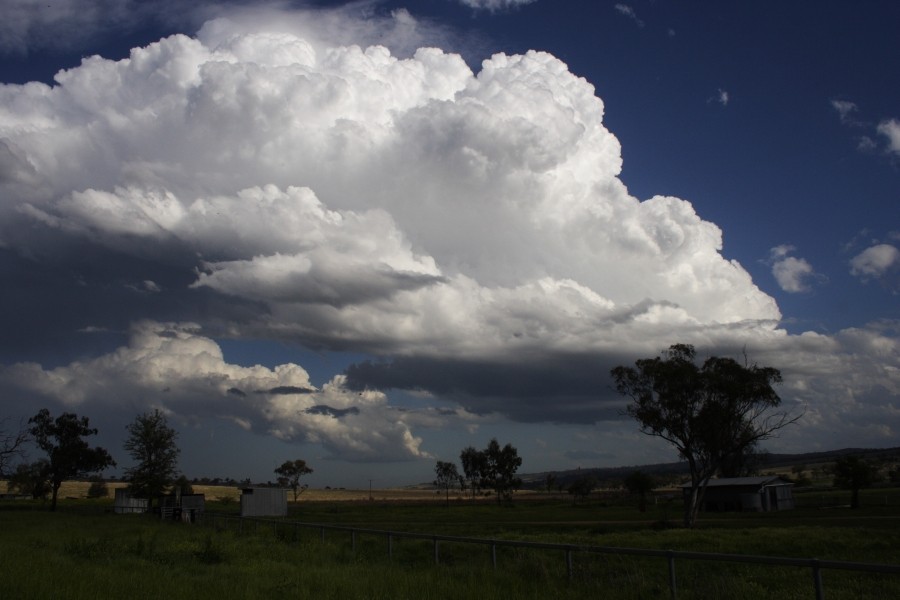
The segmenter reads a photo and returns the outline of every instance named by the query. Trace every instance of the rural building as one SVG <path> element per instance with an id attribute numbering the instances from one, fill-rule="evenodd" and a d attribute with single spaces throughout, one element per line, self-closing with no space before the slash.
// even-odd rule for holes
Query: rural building
<path id="1" fill-rule="evenodd" d="M 287 516 L 287 490 L 282 488 L 243 488 L 241 495 L 241 516 Z"/>
<path id="2" fill-rule="evenodd" d="M 187 522 L 194 522 L 200 518 L 205 508 L 205 494 L 184 494 L 176 493 L 160 498 L 160 514 L 163 519 L 168 519 L 179 520 Z"/>
<path id="3" fill-rule="evenodd" d="M 775 511 L 795 508 L 792 492 L 793 483 L 778 476 L 759 476 L 757 477 L 723 478 L 710 480 L 706 488 L 701 509 L 707 512 L 732 511 Z M 690 492 L 690 484 L 681 486 L 686 500 Z"/>
<path id="4" fill-rule="evenodd" d="M 128 488 L 115 488 L 114 512 L 117 514 L 143 513 L 148 510 L 148 499 L 133 497 Z"/>

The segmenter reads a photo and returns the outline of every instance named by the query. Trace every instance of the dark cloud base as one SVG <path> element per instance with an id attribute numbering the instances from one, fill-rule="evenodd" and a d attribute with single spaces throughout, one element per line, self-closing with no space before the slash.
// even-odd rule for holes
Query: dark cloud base
<path id="1" fill-rule="evenodd" d="M 599 356 L 572 355 L 512 364 L 484 361 L 465 361 L 442 358 L 402 357 L 380 362 L 366 361 L 352 365 L 346 371 L 348 388 L 357 389 L 423 391 L 453 400 L 467 410 L 476 414 L 499 413 L 521 422 L 548 422 L 581 424 L 604 420 L 623 419 L 624 400 L 612 388 L 609 372 L 615 365 L 610 359 Z"/>

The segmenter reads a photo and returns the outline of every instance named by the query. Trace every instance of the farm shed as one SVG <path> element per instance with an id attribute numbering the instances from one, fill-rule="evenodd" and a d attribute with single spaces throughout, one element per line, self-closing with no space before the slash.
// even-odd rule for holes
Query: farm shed
<path id="1" fill-rule="evenodd" d="M 128 488 L 115 488 L 114 511 L 117 514 L 144 513 L 148 508 L 148 499 L 133 497 Z"/>
<path id="2" fill-rule="evenodd" d="M 177 493 L 169 495 L 160 498 L 160 514 L 163 519 L 168 519 L 181 520 L 187 522 L 193 522 L 201 516 L 205 508 L 205 494 L 183 494 Z"/>
<path id="3" fill-rule="evenodd" d="M 757 477 L 723 478 L 710 480 L 706 489 L 701 509 L 707 512 L 732 511 L 775 511 L 795 508 L 792 492 L 793 483 L 778 476 L 760 476 Z M 681 486 L 686 500 L 690 492 L 690 484 Z"/>
<path id="4" fill-rule="evenodd" d="M 287 490 L 282 488 L 243 488 L 241 496 L 241 516 L 287 516 Z"/>

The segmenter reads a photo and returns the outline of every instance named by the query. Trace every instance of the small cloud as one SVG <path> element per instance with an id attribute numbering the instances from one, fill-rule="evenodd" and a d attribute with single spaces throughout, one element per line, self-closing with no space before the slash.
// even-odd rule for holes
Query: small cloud
<path id="1" fill-rule="evenodd" d="M 729 102 L 730 96 L 729 98 L 729 93 L 725 90 L 720 88 L 718 91 L 718 96 L 717 101 L 723 106 L 727 106 Z"/>
<path id="2" fill-rule="evenodd" d="M 888 139 L 888 151 L 893 154 L 900 155 L 900 122 L 896 119 L 890 119 L 881 122 L 877 127 L 877 132 Z"/>
<path id="3" fill-rule="evenodd" d="M 863 153 L 871 153 L 877 150 L 877 144 L 871 137 L 863 135 L 858 139 L 857 150 Z"/>
<path id="4" fill-rule="evenodd" d="M 851 274 L 864 280 L 873 279 L 883 279 L 890 274 L 900 270 L 900 252 L 895 245 L 883 243 L 871 246 L 850 260 Z"/>
<path id="5" fill-rule="evenodd" d="M 721 88 L 719 88 L 716 93 L 716 94 L 708 98 L 707 103 L 717 103 L 724 107 L 728 105 L 730 101 L 730 95 L 728 91 Z"/>
<path id="6" fill-rule="evenodd" d="M 797 249 L 790 245 L 781 245 L 771 249 L 769 263 L 772 269 L 772 274 L 783 291 L 790 293 L 799 293 L 811 291 L 810 281 L 821 280 L 825 278 L 816 274 L 810 263 L 806 259 L 790 256 Z"/>
<path id="7" fill-rule="evenodd" d="M 632 7 L 628 5 L 619 3 L 614 6 L 615 10 L 624 16 L 634 21 L 638 27 L 644 27 L 645 23 L 638 17 Z"/>
<path id="8" fill-rule="evenodd" d="M 852 114 L 858 111 L 858 107 L 854 102 L 836 99 L 831 101 L 831 106 L 838 113 L 842 123 L 853 124 L 857 123 L 850 118 Z"/>

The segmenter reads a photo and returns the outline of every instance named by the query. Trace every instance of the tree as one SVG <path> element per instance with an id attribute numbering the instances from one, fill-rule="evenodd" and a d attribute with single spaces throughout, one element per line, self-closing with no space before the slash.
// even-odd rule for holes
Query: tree
<path id="1" fill-rule="evenodd" d="M 180 495 L 190 495 L 194 494 L 194 490 L 192 485 L 190 481 L 183 473 L 173 482 L 174 489 L 177 490 Z"/>
<path id="2" fill-rule="evenodd" d="M 632 399 L 625 412 L 639 422 L 641 432 L 669 441 L 688 464 L 691 480 L 690 493 L 685 503 L 684 526 L 693 527 L 708 482 L 728 461 L 732 461 L 762 440 L 767 439 L 786 426 L 797 421 L 800 416 L 779 410 L 780 400 L 772 385 L 782 382 L 781 372 L 771 367 L 745 366 L 729 358 L 710 357 L 700 366 L 695 365 L 695 347 L 685 344 L 675 344 L 657 358 L 636 360 L 635 367 L 618 366 L 611 371 L 617 392 Z"/>
<path id="3" fill-rule="evenodd" d="M 457 487 L 463 488 L 465 482 L 464 478 L 459 475 L 456 465 L 453 463 L 438 460 L 436 464 L 435 469 L 436 478 L 434 484 L 440 492 L 442 489 L 445 493 L 447 506 L 449 507 L 449 492 L 452 488 Z"/>
<path id="4" fill-rule="evenodd" d="M 833 468 L 834 482 L 835 487 L 851 490 L 851 508 L 855 509 L 860 507 L 859 496 L 860 489 L 868 488 L 878 481 L 878 473 L 876 467 L 871 463 L 855 455 L 849 455 L 837 459 Z"/>
<path id="5" fill-rule="evenodd" d="M 20 426 L 18 429 L 13 431 L 8 431 L 6 427 L 7 420 L 3 419 L 0 423 L 0 478 L 7 476 L 11 463 L 14 459 L 22 456 L 25 444 L 28 439 L 28 430 Z"/>
<path id="6" fill-rule="evenodd" d="M 313 469 L 307 466 L 305 460 L 297 459 L 298 460 L 284 462 L 281 466 L 275 469 L 274 472 L 278 477 L 278 484 L 285 487 L 292 489 L 294 502 L 297 502 L 299 494 L 309 486 L 305 485 L 301 487 L 299 481 L 302 476 L 313 472 Z"/>
<path id="7" fill-rule="evenodd" d="M 17 467 L 9 476 L 7 483 L 8 490 L 12 491 L 14 490 L 20 494 L 28 495 L 33 499 L 44 499 L 51 493 L 52 487 L 49 478 L 49 462 L 43 459 L 41 459 L 33 463 L 20 463 Z"/>
<path id="8" fill-rule="evenodd" d="M 482 481 L 481 486 L 493 489 L 497 495 L 498 504 L 502 500 L 511 501 L 513 492 L 521 486 L 522 480 L 514 476 L 523 461 L 518 455 L 517 450 L 510 444 L 506 444 L 502 449 L 496 439 L 492 439 L 483 453 Z"/>
<path id="9" fill-rule="evenodd" d="M 180 451 L 176 443 L 178 433 L 168 425 L 166 417 L 158 408 L 153 411 L 141 414 L 135 417 L 134 421 L 126 426 L 129 435 L 123 447 L 137 464 L 125 470 L 126 477 L 132 494 L 137 497 L 142 497 L 148 499 L 148 508 L 152 508 L 153 498 L 165 493 L 173 483 L 177 474 L 177 465 Z"/>
<path id="10" fill-rule="evenodd" d="M 630 493 L 637 496 L 639 500 L 639 508 L 640 512 L 646 512 L 647 502 L 647 495 L 652 491 L 655 486 L 655 479 L 650 475 L 640 470 L 632 473 L 623 480 L 623 484 Z"/>
<path id="11" fill-rule="evenodd" d="M 596 488 L 597 482 L 596 478 L 592 476 L 583 476 L 574 480 L 568 487 L 568 491 L 573 497 L 573 504 L 577 503 L 578 499 L 586 500 L 595 488 Z"/>
<path id="12" fill-rule="evenodd" d="M 55 512 L 59 488 L 63 481 L 103 470 L 116 464 L 109 453 L 102 447 L 91 448 L 83 438 L 99 433 L 96 428 L 91 428 L 87 417 L 79 417 L 73 413 L 63 413 L 54 420 L 47 409 L 43 409 L 29 420 L 30 432 L 39 448 L 48 454 L 48 475 L 51 485 L 51 510 Z"/>
<path id="13" fill-rule="evenodd" d="M 462 451 L 460 457 L 464 475 L 464 479 L 467 481 L 472 493 L 473 500 L 481 487 L 483 473 L 486 469 L 484 453 L 475 449 L 474 447 L 470 446 Z"/>

